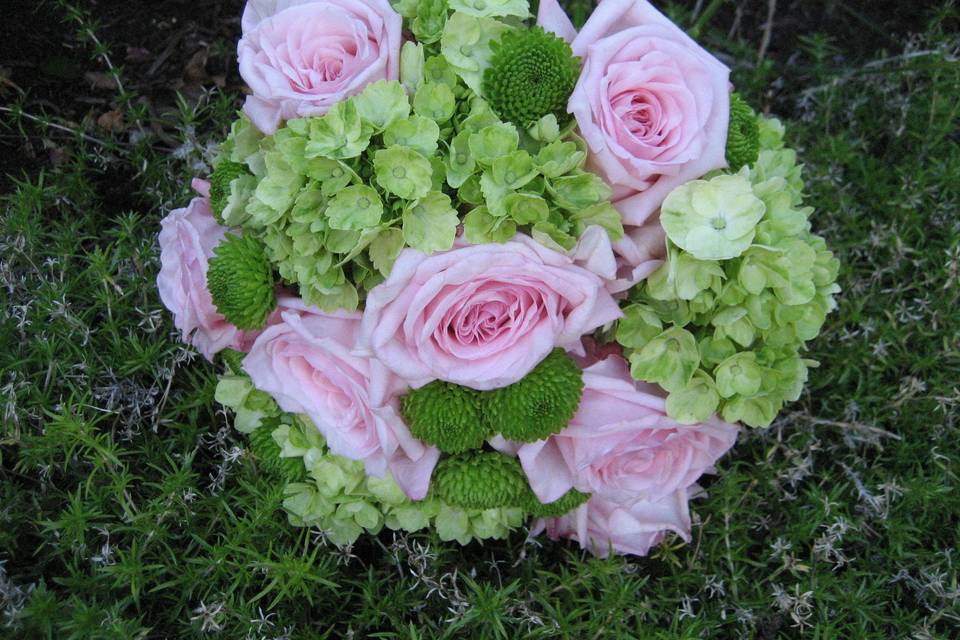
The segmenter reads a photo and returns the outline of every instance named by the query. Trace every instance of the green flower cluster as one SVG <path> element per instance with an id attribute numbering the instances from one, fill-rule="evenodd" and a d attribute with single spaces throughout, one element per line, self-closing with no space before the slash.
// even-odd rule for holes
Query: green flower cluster
<path id="1" fill-rule="evenodd" d="M 572 491 L 554 503 L 541 504 L 530 488 L 517 460 L 499 453 L 481 450 L 485 441 L 496 434 L 521 442 L 533 442 L 550 436 L 565 428 L 576 413 L 583 390 L 582 372 L 573 359 L 561 349 L 556 349 L 521 380 L 511 385 L 490 391 L 479 391 L 441 381 L 435 381 L 405 395 L 401 402 L 402 413 L 414 436 L 437 447 L 448 456 L 440 462 L 434 475 L 433 493 L 448 503 L 463 508 L 520 508 L 534 516 L 562 515 L 588 499 L 589 495 Z"/>
<path id="2" fill-rule="evenodd" d="M 382 477 L 368 476 L 362 463 L 331 453 L 317 429 L 306 416 L 282 412 L 268 395 L 253 388 L 249 378 L 240 374 L 228 363 L 229 374 L 221 376 L 215 394 L 217 401 L 233 410 L 235 428 L 249 435 L 250 447 L 258 466 L 286 482 L 283 505 L 291 524 L 298 526 L 315 526 L 323 530 L 330 541 L 339 545 L 351 544 L 364 532 L 375 534 L 385 527 L 392 530 L 416 531 L 429 527 L 435 528 L 443 541 L 456 540 L 463 545 L 475 539 L 503 538 L 526 521 L 527 512 L 521 507 L 470 508 L 455 506 L 432 494 L 422 501 L 411 501 L 388 473 Z"/>
<path id="3" fill-rule="evenodd" d="M 207 284 L 214 304 L 227 320 L 242 330 L 256 330 L 264 325 L 267 315 L 277 306 L 273 286 L 273 272 L 262 243 L 252 237 L 227 234 L 214 250 L 214 256 L 208 261 Z"/>
<path id="4" fill-rule="evenodd" d="M 579 76 L 580 60 L 573 55 L 569 43 L 537 26 L 530 29 L 508 31 L 494 44 L 491 65 L 485 72 L 483 78 L 483 93 L 497 113 L 506 120 L 524 127 L 529 127 L 545 116 L 552 114 L 559 119 L 567 119 L 566 105 Z"/>
<path id="5" fill-rule="evenodd" d="M 617 339 L 626 349 L 635 378 L 659 384 L 668 391 L 667 412 L 681 423 L 700 422 L 718 411 L 724 419 L 761 427 L 770 424 L 785 402 L 797 400 L 814 361 L 802 357 L 806 342 L 817 336 L 834 303 L 839 265 L 822 238 L 811 233 L 809 219 L 812 208 L 802 206 L 803 181 L 795 152 L 782 146 L 783 127 L 777 121 L 759 119 L 758 136 L 762 148 L 754 164 L 734 174 L 723 174 L 683 185 L 670 194 L 662 206 L 661 221 L 668 237 L 666 263 L 633 291 L 617 329 Z"/>
<path id="6" fill-rule="evenodd" d="M 435 446 L 445 453 L 457 454 L 481 447 L 489 437 L 499 434 L 508 439 L 524 442 L 532 442 L 549 437 L 565 428 L 575 415 L 583 390 L 582 372 L 573 359 L 561 349 L 555 349 L 526 376 L 513 384 L 489 391 L 479 391 L 437 380 L 402 397 L 401 408 L 405 420 L 417 438 Z"/>

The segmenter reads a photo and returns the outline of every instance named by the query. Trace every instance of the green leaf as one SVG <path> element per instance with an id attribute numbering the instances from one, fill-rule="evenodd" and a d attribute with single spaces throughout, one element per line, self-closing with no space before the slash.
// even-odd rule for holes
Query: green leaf
<path id="1" fill-rule="evenodd" d="M 374 167 L 377 183 L 387 191 L 401 198 L 408 200 L 413 200 L 423 197 L 430 191 L 432 184 L 432 167 L 428 159 L 414 150 L 397 146 L 392 146 L 388 148 L 376 151 L 374 155 Z"/>
<path id="2" fill-rule="evenodd" d="M 396 120 L 385 129 L 383 136 L 384 145 L 388 147 L 393 146 L 407 147 L 416 151 L 428 158 L 432 157 L 437 152 L 440 130 L 436 122 L 420 115 L 415 115 Z"/>
<path id="3" fill-rule="evenodd" d="M 287 210 L 293 203 L 296 196 L 304 183 L 304 176 L 293 170 L 288 162 L 277 152 L 268 152 L 264 157 L 267 169 L 267 176 L 259 183 L 255 192 L 255 199 L 274 212 L 281 214 Z M 262 220 L 263 225 L 274 220 Z"/>
<path id="4" fill-rule="evenodd" d="M 440 192 L 431 192 L 412 204 L 404 211 L 402 219 L 402 233 L 407 244 L 413 248 L 428 254 L 437 251 L 449 250 L 453 245 L 459 220 L 456 212 L 453 208 L 449 196 Z"/>
<path id="5" fill-rule="evenodd" d="M 768 396 L 760 396 L 748 398 L 738 396 L 726 402 L 721 411 L 722 418 L 729 422 L 742 422 L 752 427 L 765 427 L 772 423 L 783 403 L 779 402 Z"/>
<path id="6" fill-rule="evenodd" d="M 376 131 L 383 131 L 392 123 L 407 116 L 410 111 L 409 101 L 402 85 L 396 81 L 381 80 L 367 85 L 361 93 L 352 99 L 360 118 Z"/>
<path id="7" fill-rule="evenodd" d="M 364 126 L 354 100 L 350 99 L 334 105 L 325 115 L 310 120 L 309 141 L 306 145 L 305 158 L 325 157 L 333 159 L 346 159 L 359 156 L 369 145 L 372 129 Z"/>
<path id="8" fill-rule="evenodd" d="M 329 251 L 336 254 L 346 254 L 352 251 L 359 241 L 361 232 L 356 230 L 350 230 L 328 229 L 324 237 L 324 247 Z"/>
<path id="9" fill-rule="evenodd" d="M 469 529 L 469 519 L 466 513 L 462 510 L 443 504 L 440 509 L 435 520 L 435 527 L 439 538 L 444 542 L 460 539 L 468 533 Z"/>
<path id="10" fill-rule="evenodd" d="M 474 174 L 467 178 L 464 182 L 458 189 L 457 195 L 460 201 L 472 205 L 483 205 L 485 202 L 481 187 L 480 177 Z"/>
<path id="11" fill-rule="evenodd" d="M 474 244 L 495 243 L 505 243 L 514 237 L 516 233 L 516 224 L 510 219 L 503 217 L 495 217 L 490 214 L 486 207 L 480 206 L 470 211 L 464 218 L 464 236 L 467 241 Z"/>
<path id="12" fill-rule="evenodd" d="M 344 189 L 331 200 L 327 208 L 326 213 L 330 227 L 337 230 L 360 230 L 376 226 L 380 221 L 383 211 L 383 204 L 377 191 L 366 185 L 354 185 Z"/>

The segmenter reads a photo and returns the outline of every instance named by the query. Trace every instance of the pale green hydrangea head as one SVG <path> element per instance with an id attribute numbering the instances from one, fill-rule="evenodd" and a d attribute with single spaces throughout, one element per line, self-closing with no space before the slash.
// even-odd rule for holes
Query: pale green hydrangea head
<path id="1" fill-rule="evenodd" d="M 749 179 L 739 174 L 717 176 L 709 180 L 698 180 L 689 182 L 675 189 L 667 197 L 661 206 L 661 224 L 672 242 L 700 260 L 727 260 L 738 256 L 748 248 L 753 240 L 757 224 L 763 216 L 765 209 L 764 202 L 755 196 Z"/>

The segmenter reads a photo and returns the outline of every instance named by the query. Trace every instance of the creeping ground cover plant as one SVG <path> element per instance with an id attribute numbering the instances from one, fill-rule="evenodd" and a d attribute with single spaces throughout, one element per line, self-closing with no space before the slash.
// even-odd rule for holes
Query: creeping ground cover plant
<path id="1" fill-rule="evenodd" d="M 690 500 L 703 495 L 698 483 L 734 445 L 741 429 L 769 425 L 785 404 L 798 398 L 813 366 L 804 351 L 836 304 L 838 262 L 811 228 L 797 153 L 785 146 L 780 121 L 756 114 L 731 88 L 728 69 L 645 0 L 603 0 L 578 32 L 555 0 L 543 0 L 535 17 L 524 0 L 248 0 L 243 16 L 238 65 L 251 92 L 220 149 L 212 175 L 194 180 L 195 199 L 163 220 L 158 288 L 184 339 L 222 369 L 215 399 L 230 409 L 261 467 L 284 486 L 284 506 L 292 525 L 317 527 L 339 545 L 382 530 L 435 529 L 441 539 L 461 543 L 499 537 L 526 525 L 533 535 L 572 539 L 594 554 L 645 554 L 669 534 L 691 539 Z"/>

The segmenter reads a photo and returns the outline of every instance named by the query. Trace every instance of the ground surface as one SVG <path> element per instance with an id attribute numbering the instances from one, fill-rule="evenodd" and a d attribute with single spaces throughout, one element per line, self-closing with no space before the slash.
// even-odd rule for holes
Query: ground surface
<path id="1" fill-rule="evenodd" d="M 673 15 L 734 68 L 734 81 L 755 105 L 790 121 L 789 140 L 804 156 L 815 225 L 843 260 L 841 305 L 810 353 L 821 362 L 804 396 L 771 428 L 749 434 L 707 483 L 709 497 L 697 504 L 693 544 L 667 544 L 649 558 L 594 560 L 570 545 L 525 544 L 523 531 L 502 542 L 456 548 L 426 534 L 363 540 L 350 550 L 321 545 L 312 533 L 290 527 L 281 512 L 279 488 L 261 473 L 213 401 L 214 369 L 178 344 L 154 290 L 158 220 L 187 197 L 189 176 L 203 173 L 238 101 L 240 86 L 233 57 L 240 2 L 22 2 L 0 22 L 0 346 L 0 638 L 431 638 L 435 637 L 702 638 L 956 638 L 960 633 L 957 539 L 960 532 L 960 130 L 960 45 L 957 3 L 727 0 L 705 21 L 705 2 L 674 3 Z M 582 19 L 588 6 L 571 7 Z"/>

